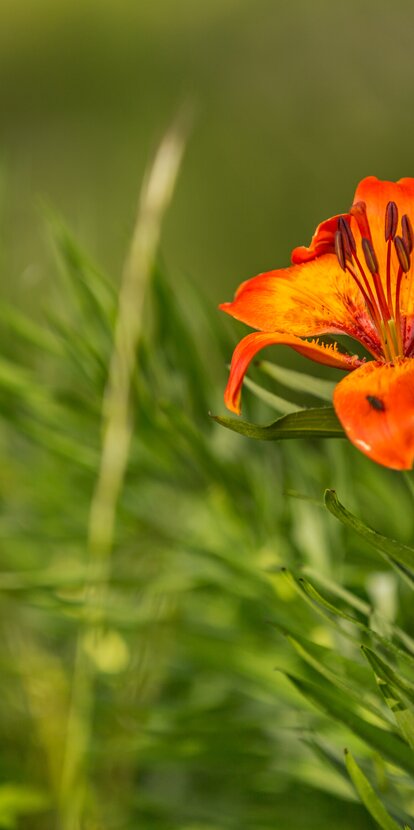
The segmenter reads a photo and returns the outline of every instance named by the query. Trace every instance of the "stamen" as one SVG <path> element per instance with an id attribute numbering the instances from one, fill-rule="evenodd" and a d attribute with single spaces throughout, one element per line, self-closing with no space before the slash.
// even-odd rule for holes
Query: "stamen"
<path id="1" fill-rule="evenodd" d="M 365 202 L 357 202 L 351 208 L 350 213 L 357 225 L 361 238 L 363 261 L 359 260 L 354 235 L 351 229 L 348 217 L 342 216 L 338 218 L 338 229 L 335 235 L 335 249 L 340 267 L 351 275 L 361 293 L 368 311 L 379 337 L 385 361 L 393 361 L 403 353 L 400 301 L 402 275 L 410 269 L 410 254 L 414 247 L 414 233 L 408 215 L 402 217 L 402 236 L 396 236 L 398 225 L 398 207 L 394 201 L 389 201 L 386 208 L 384 233 L 387 245 L 386 272 L 384 286 L 379 271 L 379 263 L 374 247 Z M 400 266 L 396 282 L 395 306 L 393 300 L 391 265 L 391 255 L 393 243 Z"/>
<path id="2" fill-rule="evenodd" d="M 396 329 L 399 340 L 398 342 L 400 353 L 403 353 L 403 337 L 401 321 L 401 309 L 400 304 L 402 279 L 403 275 L 410 270 L 410 255 L 407 249 L 403 238 L 397 235 L 394 240 L 394 244 L 399 263 L 399 268 L 396 283 L 395 310 L 395 317 Z"/>
<path id="3" fill-rule="evenodd" d="M 389 201 L 386 208 L 385 219 L 385 240 L 387 244 L 386 278 L 387 294 L 387 303 L 389 310 L 391 320 L 394 316 L 393 311 L 392 291 L 391 280 L 391 245 L 396 233 L 398 224 L 398 207 L 394 201 Z"/>
<path id="4" fill-rule="evenodd" d="M 391 262 L 392 240 L 391 236 L 387 241 L 387 249 L 386 272 L 387 300 L 388 307 L 390 312 L 390 317 L 393 318 L 394 317 L 393 306 L 392 294 L 391 275 Z"/>
<path id="5" fill-rule="evenodd" d="M 385 241 L 389 241 L 390 239 L 394 239 L 397 230 L 398 220 L 398 209 L 396 203 L 392 201 L 389 201 L 386 208 L 385 225 Z"/>
<path id="6" fill-rule="evenodd" d="M 407 214 L 404 214 L 401 221 L 402 227 L 402 237 L 404 241 L 407 250 L 410 255 L 412 251 L 414 246 L 414 234 L 411 222 Z"/>
<path id="7" fill-rule="evenodd" d="M 346 269 L 353 279 L 362 295 L 368 311 L 372 319 L 374 325 L 377 330 L 380 328 L 380 318 L 375 298 L 369 285 L 365 287 L 353 269 L 348 264 Z"/>
<path id="8" fill-rule="evenodd" d="M 401 270 L 406 274 L 410 269 L 410 256 L 406 246 L 403 238 L 397 235 L 394 240 L 394 244 L 399 262 Z"/>
<path id="9" fill-rule="evenodd" d="M 389 332 L 388 322 L 391 317 L 391 314 L 387 304 L 381 279 L 379 273 L 379 267 L 377 258 L 371 241 L 366 238 L 362 238 L 362 247 L 366 263 L 369 270 L 373 277 L 373 281 L 378 301 L 378 304 L 383 323 L 385 339 L 391 347 Z"/>
<path id="10" fill-rule="evenodd" d="M 367 238 L 362 238 L 362 247 L 366 264 L 368 268 L 372 275 L 378 274 L 378 262 L 371 240 Z"/>
<path id="11" fill-rule="evenodd" d="M 334 240 L 335 246 L 335 250 L 340 267 L 351 275 L 362 295 L 374 325 L 377 329 L 380 324 L 380 319 L 375 298 L 370 285 L 357 257 L 356 252 L 356 243 L 351 229 L 347 221 L 341 216 L 338 220 L 338 230 L 335 234 Z M 352 263 L 354 258 L 365 284 L 363 285 L 353 269 L 348 263 Z"/>
<path id="12" fill-rule="evenodd" d="M 412 225 L 408 215 L 405 214 L 402 218 L 402 235 L 407 251 L 411 255 L 414 245 L 414 234 Z M 411 303 L 412 280 L 409 280 L 408 290 L 406 298 L 406 308 L 410 307 Z M 405 339 L 407 324 L 407 319 L 405 316 L 402 335 L 405 343 Z"/>
<path id="13" fill-rule="evenodd" d="M 355 239 L 349 224 L 341 215 L 338 220 L 338 229 L 341 233 L 343 239 L 343 243 L 345 252 L 350 259 L 352 256 L 356 251 L 356 244 Z"/>
<path id="14" fill-rule="evenodd" d="M 334 240 L 335 248 L 335 252 L 340 266 L 343 271 L 346 271 L 346 259 L 344 247 L 344 242 L 343 237 L 339 229 L 335 234 Z"/>

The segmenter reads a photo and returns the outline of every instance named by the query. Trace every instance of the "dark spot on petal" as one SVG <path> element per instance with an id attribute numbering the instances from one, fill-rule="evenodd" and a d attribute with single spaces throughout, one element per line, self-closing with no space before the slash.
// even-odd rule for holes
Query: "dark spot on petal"
<path id="1" fill-rule="evenodd" d="M 385 406 L 383 401 L 379 398 L 375 396 L 369 395 L 367 395 L 366 398 L 369 403 L 373 409 L 380 412 L 384 412 L 385 410 Z"/>

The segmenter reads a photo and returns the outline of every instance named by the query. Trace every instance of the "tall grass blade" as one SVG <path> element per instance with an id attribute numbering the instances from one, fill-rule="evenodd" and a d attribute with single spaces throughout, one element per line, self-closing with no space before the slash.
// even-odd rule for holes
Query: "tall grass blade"
<path id="1" fill-rule="evenodd" d="M 349 750 L 345 750 L 345 761 L 348 772 L 358 794 L 361 800 L 370 814 L 378 824 L 382 830 L 402 830 L 390 816 L 376 794 L 368 780 L 356 762 Z"/>
<path id="2" fill-rule="evenodd" d="M 183 131 L 175 126 L 162 141 L 142 188 L 136 224 L 121 283 L 113 346 L 103 404 L 102 421 L 102 449 L 97 479 L 90 510 L 88 536 L 89 566 L 90 573 L 84 593 L 85 607 L 91 611 L 87 624 L 79 629 L 75 660 L 71 706 L 65 744 L 60 797 L 61 822 L 63 830 L 74 830 L 82 824 L 84 782 L 87 750 L 91 739 L 93 700 L 95 673 L 90 656 L 91 643 L 95 639 L 98 647 L 102 634 L 106 588 L 105 583 L 109 577 L 110 559 L 114 538 L 117 505 L 127 467 L 132 435 L 131 393 L 137 350 L 147 291 L 159 242 L 162 219 L 171 199 L 184 148 Z"/>

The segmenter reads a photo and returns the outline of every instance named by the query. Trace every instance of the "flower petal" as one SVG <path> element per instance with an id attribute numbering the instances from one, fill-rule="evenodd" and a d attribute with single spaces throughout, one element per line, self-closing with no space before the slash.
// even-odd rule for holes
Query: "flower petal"
<path id="1" fill-rule="evenodd" d="M 308 247 L 304 246 L 297 247 L 292 251 L 291 260 L 293 264 L 301 264 L 327 253 L 335 253 L 335 247 L 334 239 L 338 226 L 339 214 L 326 220 L 319 224 Z"/>
<path id="2" fill-rule="evenodd" d="M 414 358 L 401 359 L 396 365 L 369 362 L 342 380 L 335 389 L 333 399 L 335 410 L 350 441 L 359 449 L 374 461 L 392 469 L 411 469 L 414 461 Z"/>
<path id="3" fill-rule="evenodd" d="M 380 356 L 381 348 L 377 333 L 368 315 L 362 296 L 351 277 L 340 269 L 336 256 L 326 253 L 325 255 L 298 265 L 261 274 L 241 284 L 233 302 L 221 304 L 220 309 L 256 329 L 271 332 L 278 331 L 305 337 L 328 333 L 342 333 L 360 341 L 376 357 Z"/>
<path id="4" fill-rule="evenodd" d="M 251 333 L 239 342 L 233 354 L 230 370 L 230 375 L 224 397 L 227 408 L 237 414 L 241 411 L 240 403 L 242 383 L 249 364 L 259 350 L 269 345 L 277 344 L 290 346 L 302 355 L 329 366 L 348 370 L 357 368 L 361 363 L 357 356 L 352 356 L 339 352 L 336 347 L 302 340 L 292 335 L 272 332 L 268 333 Z"/>

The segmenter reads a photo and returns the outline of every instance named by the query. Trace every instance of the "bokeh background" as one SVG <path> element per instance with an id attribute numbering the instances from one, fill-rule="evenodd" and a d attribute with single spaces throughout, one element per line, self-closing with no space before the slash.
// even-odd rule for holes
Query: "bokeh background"
<path id="1" fill-rule="evenodd" d="M 221 299 L 241 278 L 287 261 L 292 247 L 307 240 L 320 220 L 348 206 L 359 178 L 371 174 L 393 179 L 410 174 L 412 161 L 412 110 L 413 72 L 411 46 L 412 5 L 402 0 L 393 5 L 373 2 L 287 2 L 228 0 L 162 2 L 64 2 L 18 0 L 1 4 L 0 71 L 2 194 L 2 246 L 8 285 L 26 273 L 27 285 L 19 279 L 20 291 L 36 282 L 36 294 L 45 281 L 39 224 L 38 200 L 45 198 L 58 207 L 90 252 L 115 273 L 119 270 L 134 218 L 138 185 L 156 143 L 183 100 L 191 99 L 195 110 L 194 128 L 172 211 L 166 225 L 162 248 L 173 273 L 182 271 L 209 288 L 213 300 Z"/>
<path id="2" fill-rule="evenodd" d="M 0 3 L 0 270 L 4 309 L 1 315 L 1 350 L 10 363 L 0 366 L 3 462 L 1 476 L 3 570 L 0 827 L 8 828 L 161 828 L 165 830 L 267 830 L 375 827 L 340 772 L 323 764 L 305 742 L 312 731 L 340 752 L 348 739 L 307 707 L 275 668 L 292 668 L 294 659 L 269 623 L 295 617 L 297 627 L 332 645 L 329 634 L 294 601 L 292 590 L 275 571 L 283 564 L 301 565 L 346 582 L 391 618 L 397 614 L 395 581 L 378 564 L 374 555 L 324 517 L 318 504 L 325 486 L 334 486 L 384 531 L 409 541 L 413 528 L 407 490 L 396 474 L 376 470 L 349 445 L 316 444 L 263 448 L 210 427 L 207 410 L 221 411 L 226 362 L 243 327 L 221 320 L 216 309 L 245 277 L 289 262 L 291 248 L 308 241 L 319 221 L 348 207 L 359 179 L 368 174 L 391 179 L 413 175 L 414 9 L 412 2 L 300 0 L 156 0 L 149 2 L 102 0 L 18 0 Z M 89 649 L 98 677 L 85 777 L 87 816 L 82 824 L 59 824 L 59 780 L 79 612 L 73 574 L 81 577 L 94 466 L 55 438 L 60 415 L 49 414 L 51 395 L 70 411 L 72 437 L 92 451 L 99 450 L 99 410 L 107 346 L 92 309 L 72 312 L 50 241 L 50 216 L 59 213 L 82 250 L 117 286 L 134 224 L 139 186 L 156 146 L 181 104 L 191 103 L 193 126 L 172 206 L 162 229 L 161 276 L 155 283 L 154 320 L 142 370 L 148 385 L 138 398 L 142 419 L 120 514 L 111 599 L 112 627 L 101 650 Z M 93 283 L 93 273 L 63 240 L 69 265 Z M 96 367 L 89 343 L 96 336 L 102 350 Z M 310 501 L 287 499 L 289 488 L 307 495 Z M 50 341 L 50 331 L 64 347 L 61 354 Z M 247 400 L 254 415 L 271 416 Z M 409 607 L 403 603 L 399 611 L 410 625 Z"/>

